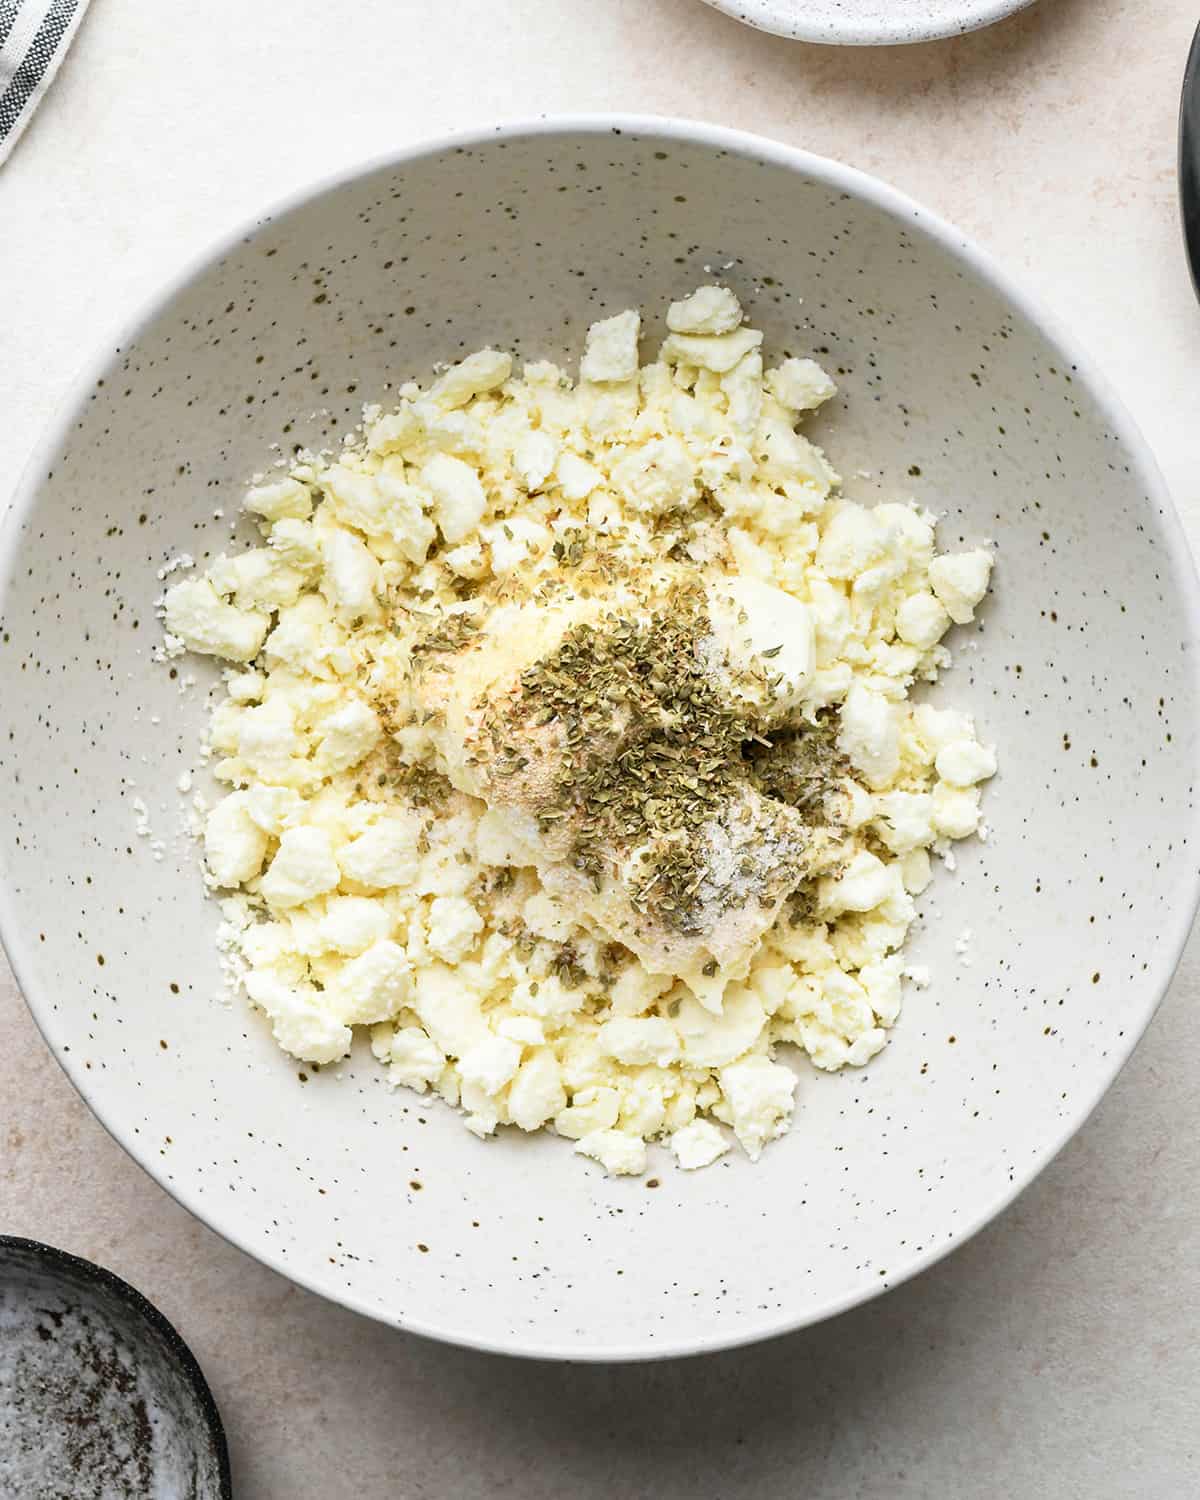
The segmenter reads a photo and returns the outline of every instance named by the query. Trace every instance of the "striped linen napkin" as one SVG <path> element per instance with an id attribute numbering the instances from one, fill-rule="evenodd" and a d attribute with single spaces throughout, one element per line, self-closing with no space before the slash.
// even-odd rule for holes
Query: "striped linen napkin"
<path id="1" fill-rule="evenodd" d="M 49 86 L 85 12 L 89 0 L 0 0 L 0 164 L 6 159 Z"/>

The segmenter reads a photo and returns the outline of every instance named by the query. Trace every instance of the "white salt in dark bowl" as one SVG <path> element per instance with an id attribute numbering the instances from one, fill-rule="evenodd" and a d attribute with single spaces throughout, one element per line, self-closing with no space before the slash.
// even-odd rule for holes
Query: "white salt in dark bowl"
<path id="1" fill-rule="evenodd" d="M 228 1500 L 232 1493 L 225 1437 L 214 1399 L 197 1362 L 172 1325 L 140 1293 L 112 1273 L 58 1249 L 26 1239 L 0 1236 L 0 1496 L 42 1500 Z"/>

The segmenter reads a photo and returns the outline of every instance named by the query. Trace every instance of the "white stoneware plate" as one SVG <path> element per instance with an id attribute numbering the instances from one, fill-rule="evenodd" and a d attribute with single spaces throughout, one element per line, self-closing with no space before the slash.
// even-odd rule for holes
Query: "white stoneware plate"
<path id="1" fill-rule="evenodd" d="M 936 1260 L 988 1221 L 1048 1162 L 1097 1103 L 1148 1022 L 1173 972 L 1196 901 L 1197 615 L 1193 566 L 1152 457 L 1103 379 L 1039 309 L 956 231 L 875 179 L 765 140 L 686 122 L 610 117 L 516 125 L 401 151 L 310 188 L 227 237 L 132 318 L 77 382 L 22 482 L 0 546 L 0 923 L 15 970 L 52 1051 L 114 1136 L 182 1203 L 234 1242 L 310 1289 L 395 1325 L 482 1348 L 574 1359 L 646 1358 L 725 1347 L 801 1326 L 863 1301 Z M 388 1090 L 367 1050 L 318 1076 L 286 1059 L 245 1004 L 221 1005 L 215 912 L 182 835 L 177 778 L 193 761 L 213 669 L 194 687 L 151 662 L 159 568 L 183 549 L 202 560 L 227 546 L 241 488 L 276 443 L 321 445 L 343 433 L 384 386 L 487 342 L 573 362 L 590 320 L 638 303 L 652 350 L 667 301 L 708 278 L 719 267 L 774 351 L 817 352 L 844 391 L 815 429 L 856 496 L 911 494 L 942 513 L 943 546 L 995 540 L 994 595 L 976 628 L 960 634 L 947 694 L 975 711 L 1002 764 L 985 800 L 992 839 L 962 848 L 957 878 L 937 877 L 912 949 L 935 983 L 910 997 L 891 1044 L 865 1071 L 801 1075 L 795 1129 L 756 1165 L 733 1155 L 700 1174 L 652 1170 L 660 1185 L 606 1178 L 549 1135 L 478 1142 L 451 1111 Z M 970 968 L 954 952 L 964 927 L 974 930 Z M 136 798 L 146 801 L 150 837 L 138 837 Z"/>
<path id="2" fill-rule="evenodd" d="M 1028 6 L 1033 0 L 704 0 L 709 5 L 750 26 L 794 40 L 837 45 L 873 45 L 917 43 L 958 35 L 986 27 Z"/>

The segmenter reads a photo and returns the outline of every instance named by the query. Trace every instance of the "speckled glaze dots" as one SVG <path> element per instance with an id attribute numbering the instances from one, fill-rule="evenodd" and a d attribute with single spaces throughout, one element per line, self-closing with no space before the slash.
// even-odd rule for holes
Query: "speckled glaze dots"
<path id="1" fill-rule="evenodd" d="M 1041 314 L 953 230 L 874 180 L 786 148 L 705 126 L 607 119 L 520 127 L 412 151 L 325 184 L 243 230 L 176 282 L 92 367 L 34 460 L 0 543 L 0 916 L 7 949 L 50 1046 L 113 1134 L 189 1209 L 285 1275 L 374 1317 L 438 1336 L 504 1350 L 582 1358 L 652 1357 L 737 1343 L 812 1321 L 878 1293 L 950 1249 L 995 1214 L 1082 1122 L 1133 1046 L 1170 977 L 1195 905 L 1196 611 L 1192 566 L 1151 457 L 1106 385 L 1045 325 Z M 732 1154 L 704 1173 L 650 1172 L 658 1190 L 584 1171 L 556 1141 L 508 1137 L 481 1145 L 447 1112 L 389 1092 L 368 1055 L 322 1070 L 289 1064 L 246 1004 L 224 1004 L 211 906 L 186 843 L 187 777 L 207 786 L 196 752 L 215 667 L 156 661 L 158 572 L 186 553 L 199 565 L 231 544 L 242 488 L 271 449 L 334 443 L 389 386 L 487 343 L 530 357 L 568 358 L 593 320 L 633 305 L 655 310 L 712 275 L 732 285 L 772 356 L 813 353 L 835 375 L 844 397 L 808 429 L 836 464 L 868 454 L 869 471 L 845 476 L 850 498 L 912 496 L 941 514 L 940 546 L 995 544 L 995 589 L 977 624 L 955 637 L 954 696 L 1005 754 L 986 801 L 990 838 L 959 850 L 957 880 L 933 882 L 910 960 L 931 970 L 887 1048 L 865 1072 L 800 1076 L 796 1129 L 755 1167 Z"/>

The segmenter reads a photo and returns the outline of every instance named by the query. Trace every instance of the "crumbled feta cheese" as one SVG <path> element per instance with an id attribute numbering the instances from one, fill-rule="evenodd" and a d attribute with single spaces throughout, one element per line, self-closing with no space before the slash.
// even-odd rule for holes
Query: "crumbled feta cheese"
<path id="1" fill-rule="evenodd" d="M 754 350 L 747 354 L 729 371 L 721 377 L 721 387 L 725 394 L 730 425 L 742 440 L 750 443 L 758 427 L 763 405 L 762 360 L 761 352 Z M 699 430 L 702 424 L 698 421 L 693 426 Z"/>
<path id="2" fill-rule="evenodd" d="M 796 1078 L 789 1068 L 759 1056 L 751 1056 L 722 1068 L 719 1073 L 720 1086 L 724 1097 L 724 1107 L 721 1113 L 727 1116 L 737 1138 L 751 1160 L 757 1160 L 764 1144 L 785 1132 L 791 1119 Z"/>
<path id="3" fill-rule="evenodd" d="M 558 458 L 555 472 L 564 499 L 573 502 L 586 498 L 602 481 L 603 475 L 596 467 L 572 452 L 566 450 Z"/>
<path id="4" fill-rule="evenodd" d="M 883 1026 L 892 1026 L 900 1014 L 902 1001 L 900 960 L 894 956 L 864 967 L 859 973 L 859 980 L 865 991 L 867 999 L 875 1016 Z"/>
<path id="5" fill-rule="evenodd" d="M 207 578 L 196 578 L 176 584 L 167 592 L 164 609 L 165 626 L 168 632 L 182 641 L 187 649 L 200 654 L 214 655 L 230 661 L 244 662 L 253 659 L 261 648 L 270 624 L 270 615 L 254 610 L 244 610 L 223 601 Z"/>
<path id="6" fill-rule="evenodd" d="M 228 681 L 228 694 L 231 701 L 238 704 L 247 704 L 257 702 L 261 699 L 265 686 L 265 679 L 261 673 L 249 671 L 233 675 Z"/>
<path id="7" fill-rule="evenodd" d="M 661 357 L 666 363 L 689 365 L 720 374 L 730 371 L 742 358 L 762 343 L 762 332 L 748 328 L 740 328 L 734 331 L 719 335 L 670 334 L 662 346 Z"/>
<path id="8" fill-rule="evenodd" d="M 544 1048 L 537 1051 L 521 1065 L 509 1089 L 508 1110 L 512 1122 L 525 1131 L 535 1130 L 556 1116 L 566 1107 L 567 1099 L 563 1088 L 561 1067 L 552 1050 Z"/>
<path id="9" fill-rule="evenodd" d="M 425 511 L 434 501 L 428 490 L 387 473 L 380 473 L 375 480 L 386 504 L 381 535 L 388 539 L 403 558 L 416 566 L 423 564 L 437 534 L 436 526 Z M 379 551 L 381 557 L 387 555 L 380 545 L 380 537 L 372 537 L 372 543 Z"/>
<path id="10" fill-rule="evenodd" d="M 492 571 L 497 576 L 503 576 L 517 570 L 532 556 L 546 549 L 552 536 L 546 527 L 523 518 L 515 517 L 510 520 L 482 528 L 479 536 L 490 546 Z"/>
<path id="11" fill-rule="evenodd" d="M 885 788 L 894 778 L 899 767 L 901 711 L 897 705 L 862 683 L 855 682 L 846 697 L 840 718 L 839 745 L 853 767 L 861 773 L 871 788 Z"/>
<path id="12" fill-rule="evenodd" d="M 616 1129 L 600 1129 L 592 1131 L 577 1141 L 575 1151 L 600 1163 L 610 1175 L 641 1175 L 646 1169 L 646 1153 L 645 1142 L 641 1137 Z"/>
<path id="13" fill-rule="evenodd" d="M 177 571 L 190 569 L 196 566 L 195 559 L 190 553 L 182 552 L 157 570 L 156 576 L 160 581 L 165 579 Z"/>
<path id="14" fill-rule="evenodd" d="M 245 985 L 249 998 L 262 1008 L 272 1020 L 274 1036 L 282 1049 L 301 1060 L 324 1064 L 335 1062 L 345 1055 L 351 1044 L 351 1030 L 330 1012 L 324 996 L 308 984 L 290 984 L 268 971 L 253 971 L 246 976 Z"/>
<path id="15" fill-rule="evenodd" d="M 248 806 L 250 793 L 235 790 L 209 811 L 204 830 L 205 858 L 214 883 L 222 887 L 235 887 L 257 876 L 261 869 L 268 845 L 268 836 L 253 819 Z"/>
<path id="16" fill-rule="evenodd" d="M 688 297 L 670 304 L 666 318 L 668 329 L 673 333 L 683 334 L 720 335 L 733 331 L 741 324 L 743 316 L 742 309 L 734 293 L 727 288 L 716 285 L 702 287 Z"/>
<path id="17" fill-rule="evenodd" d="M 640 315 L 633 309 L 593 323 L 587 333 L 585 351 L 579 368 L 582 380 L 596 382 L 626 381 L 636 375 L 638 370 L 638 341 L 640 330 Z"/>
<path id="18" fill-rule="evenodd" d="M 247 492 L 243 501 L 244 509 L 258 515 L 268 522 L 277 522 L 285 518 L 306 521 L 312 510 L 312 497 L 308 488 L 294 479 L 290 478 L 277 482 L 252 487 Z"/>
<path id="19" fill-rule="evenodd" d="M 488 1095 L 498 1095 L 510 1082 L 516 1074 L 522 1059 L 522 1047 L 517 1043 L 499 1036 L 490 1036 L 472 1046 L 459 1061 L 458 1070 L 463 1080 L 480 1088 Z"/>
<path id="20" fill-rule="evenodd" d="M 530 932 L 549 941 L 564 943 L 570 940 L 574 926 L 572 914 L 546 890 L 538 890 L 524 902 L 521 915 L 524 926 Z"/>
<path id="21" fill-rule="evenodd" d="M 482 578 L 488 572 L 488 560 L 480 543 L 476 541 L 462 544 L 445 552 L 442 556 L 447 566 L 460 577 L 474 581 Z"/>
<path id="22" fill-rule="evenodd" d="M 278 837 L 285 827 L 291 826 L 300 821 L 305 803 L 293 788 L 256 783 L 247 788 L 245 793 L 247 814 L 264 833 Z"/>
<path id="23" fill-rule="evenodd" d="M 965 738 L 943 746 L 938 752 L 935 762 L 937 773 L 943 781 L 958 787 L 968 787 L 991 777 L 996 773 L 997 765 L 994 751 L 980 744 L 972 738 Z"/>
<path id="24" fill-rule="evenodd" d="M 837 505 L 824 529 L 816 557 L 817 565 L 829 579 L 852 580 L 885 559 L 887 555 L 888 533 L 872 512 L 857 504 L 848 502 Z"/>
<path id="25" fill-rule="evenodd" d="M 396 1031 L 390 1046 L 389 1057 L 390 1063 L 388 1075 L 390 1082 L 424 1093 L 428 1086 L 437 1082 L 446 1067 L 446 1056 L 425 1031 L 418 1027 L 409 1026 Z"/>
<path id="26" fill-rule="evenodd" d="M 938 642 L 950 626 L 950 617 L 940 600 L 928 591 L 919 591 L 905 598 L 896 613 L 896 628 L 898 636 L 906 643 L 927 651 Z"/>
<path id="27" fill-rule="evenodd" d="M 837 877 L 823 879 L 820 884 L 820 899 L 822 911 L 832 916 L 846 911 L 857 912 L 871 911 L 887 900 L 894 890 L 894 881 L 889 867 L 868 850 L 859 850 Z"/>
<path id="28" fill-rule="evenodd" d="M 338 861 L 342 874 L 348 879 L 367 888 L 379 890 L 410 885 L 419 866 L 416 831 L 410 818 L 385 815 L 338 851 Z"/>
<path id="29" fill-rule="evenodd" d="M 317 827 L 304 826 L 287 830 L 281 835 L 278 849 L 262 881 L 262 893 L 269 906 L 282 909 L 300 905 L 338 886 L 340 875 L 328 834 Z"/>
<path id="30" fill-rule="evenodd" d="M 496 1034 L 519 1043 L 523 1046 L 541 1046 L 546 1040 L 544 1026 L 533 1017 L 519 1016 L 508 1016 L 499 1021 L 496 1026 Z"/>
<path id="31" fill-rule="evenodd" d="M 493 390 L 508 380 L 512 369 L 512 359 L 509 354 L 491 349 L 484 349 L 471 355 L 450 369 L 435 382 L 430 393 L 430 399 L 449 410 L 466 405 L 473 397 Z"/>
<path id="32" fill-rule="evenodd" d="M 706 1120 L 700 1119 L 674 1132 L 670 1139 L 670 1148 L 682 1170 L 694 1170 L 710 1165 L 730 1149 L 728 1141 L 718 1128 Z"/>
<path id="33" fill-rule="evenodd" d="M 987 591 L 992 565 L 991 555 L 983 548 L 963 553 L 942 555 L 933 559 L 929 566 L 929 578 L 932 589 L 946 609 L 952 620 L 959 624 L 965 624 L 973 620 L 974 610 Z"/>
<path id="34" fill-rule="evenodd" d="M 554 1125 L 558 1133 L 570 1139 L 577 1140 L 597 1132 L 611 1129 L 616 1125 L 620 1111 L 620 1095 L 615 1088 L 595 1086 L 579 1090 L 573 1096 L 570 1105 L 555 1116 Z"/>
<path id="35" fill-rule="evenodd" d="M 477 471 L 458 458 L 445 454 L 436 454 L 421 470 L 422 482 L 432 495 L 437 522 L 445 541 L 452 543 L 462 542 L 475 531 L 486 507 L 486 496 Z"/>
<path id="36" fill-rule="evenodd" d="M 656 1000 L 670 990 L 674 983 L 674 976 L 649 974 L 641 965 L 631 964 L 621 971 L 609 990 L 612 1013 L 617 1016 L 639 1015 L 649 1010 Z"/>
<path id="37" fill-rule="evenodd" d="M 695 469 L 685 447 L 677 438 L 669 437 L 650 441 L 629 451 L 613 465 L 613 480 L 626 506 L 639 516 L 658 517 L 687 503 L 695 494 Z"/>
<path id="38" fill-rule="evenodd" d="M 357 765 L 376 748 L 382 738 L 382 727 L 374 710 L 360 698 L 352 697 L 323 721 L 316 759 L 318 765 L 325 773 L 335 773 Z"/>
<path id="39" fill-rule="evenodd" d="M 289 566 L 277 549 L 261 548 L 247 551 L 232 558 L 220 557 L 209 568 L 207 578 L 219 595 L 231 597 L 239 609 L 271 613 L 296 602 L 305 581 L 304 574 Z"/>
<path id="40" fill-rule="evenodd" d="M 392 413 L 373 405 L 335 458 L 307 453 L 245 495 L 263 544 L 219 559 L 161 601 L 167 636 L 155 660 L 189 647 L 230 661 L 201 757 L 231 790 L 214 808 L 196 804 L 210 883 L 229 894 L 219 938 L 225 972 L 267 1013 L 280 1046 L 305 1061 L 338 1062 L 362 1025 L 390 1082 L 458 1105 L 475 1135 L 551 1127 L 614 1174 L 643 1172 L 648 1140 L 664 1140 L 683 1171 L 710 1164 L 731 1147 L 724 1123 L 752 1158 L 789 1124 L 795 1079 L 773 1050 L 793 1044 L 821 1070 L 863 1065 L 882 1048 L 902 1009 L 902 980 L 928 982 L 900 956 L 935 851 L 953 869 L 952 842 L 979 828 L 980 786 L 997 768 L 968 714 L 906 702 L 913 680 L 933 681 L 950 660 L 941 636 L 972 617 L 990 582 L 988 551 L 935 555 L 934 517 L 906 500 L 865 506 L 841 498 L 837 473 L 796 424 L 837 392 L 815 361 L 790 357 L 765 374 L 761 339 L 728 289 L 713 284 L 670 306 L 660 360 L 638 370 L 639 313 L 604 318 L 589 329 L 577 386 L 555 365 L 531 362 L 516 379 L 509 354 L 486 348 L 443 370 L 426 390 L 407 382 Z M 696 586 L 710 626 L 693 646 L 706 691 L 745 727 L 744 812 L 782 818 L 793 791 L 822 800 L 827 819 L 804 844 L 802 897 L 716 903 L 730 930 L 684 962 L 687 932 L 629 950 L 621 898 L 665 833 L 653 818 L 596 891 L 568 865 L 578 813 L 552 806 L 561 736 L 572 721 L 541 712 L 517 734 L 504 707 L 567 634 L 638 614 Z M 686 820 L 677 837 L 729 864 L 728 882 L 753 888 L 758 848 Z M 603 700 L 613 728 L 567 746 L 573 757 L 621 760 L 626 709 L 619 691 Z M 480 769 L 478 716 L 505 746 L 497 775 Z M 130 803 L 155 859 L 164 855 L 141 798 Z M 653 880 L 635 908 L 655 932 Z M 194 562 L 185 553 L 158 571 L 162 579 Z M 652 674 L 643 684 L 651 699 L 672 685 Z"/>
<path id="41" fill-rule="evenodd" d="M 389 935 L 394 924 L 393 919 L 386 906 L 376 900 L 355 896 L 336 895 L 327 898 L 324 915 L 317 919 L 317 934 L 324 950 L 352 956 L 357 955 Z"/>
<path id="42" fill-rule="evenodd" d="M 559 444 L 551 434 L 539 429 L 528 433 L 516 446 L 513 457 L 513 467 L 523 487 L 531 494 L 542 489 L 553 472 L 559 457 Z"/>
<path id="43" fill-rule="evenodd" d="M 411 965 L 404 949 L 394 941 L 383 938 L 339 967 L 326 984 L 325 993 L 330 1010 L 348 1025 L 371 1024 L 390 1019 L 406 1002 L 409 996 Z"/>
<path id="44" fill-rule="evenodd" d="M 427 938 L 429 950 L 448 963 L 456 963 L 474 947 L 478 935 L 483 929 L 484 923 L 475 907 L 462 896 L 437 896 L 432 902 L 429 915 Z"/>
<path id="45" fill-rule="evenodd" d="M 412 993 L 408 1003 L 430 1036 L 448 1056 L 461 1057 L 474 1045 L 491 1034 L 479 1007 L 478 997 L 465 986 L 454 970 L 435 960 L 413 969 Z"/>
<path id="46" fill-rule="evenodd" d="M 904 855 L 928 845 L 935 836 L 932 827 L 932 798 L 927 792 L 892 791 L 878 794 L 874 797 L 875 829 L 879 837 L 893 854 Z"/>
<path id="47" fill-rule="evenodd" d="M 931 819 L 934 830 L 939 836 L 956 840 L 966 838 L 976 831 L 979 821 L 979 793 L 977 787 L 957 787 L 940 781 L 935 785 L 932 795 Z"/>
<path id="48" fill-rule="evenodd" d="M 580 1011 L 583 1007 L 585 997 L 582 992 L 567 987 L 553 974 L 540 979 L 526 979 L 518 982 L 512 993 L 511 1002 L 517 1013 L 538 1017 L 549 1026 L 558 1027 Z"/>
<path id="49" fill-rule="evenodd" d="M 920 895 L 929 885 L 932 878 L 931 860 L 925 848 L 914 848 L 901 858 L 901 869 L 904 888 L 911 895 Z"/>
<path id="50" fill-rule="evenodd" d="M 379 565 L 363 542 L 346 530 L 336 530 L 322 535 L 321 544 L 324 566 L 322 589 L 331 607 L 343 620 L 350 621 L 372 618 L 379 612 L 377 593 L 380 582 Z"/>
<path id="51" fill-rule="evenodd" d="M 940 710 L 929 704 L 919 704 L 912 711 L 912 724 L 920 742 L 929 750 L 928 760 L 932 763 L 941 749 L 954 742 L 974 738 L 974 725 L 969 716 L 957 710 L 951 709 Z"/>
<path id="52" fill-rule="evenodd" d="M 386 526 L 386 500 L 376 476 L 358 469 L 339 464 L 331 467 L 323 477 L 323 485 L 329 509 L 342 521 L 368 535 L 383 531 Z M 320 539 L 325 540 L 329 533 L 320 533 Z"/>
<path id="53" fill-rule="evenodd" d="M 411 398 L 405 398 L 394 412 L 379 417 L 370 424 L 367 434 L 367 445 L 370 451 L 383 454 L 398 452 L 411 447 L 419 441 L 422 425 L 411 404 Z"/>
<path id="54" fill-rule="evenodd" d="M 634 1066 L 652 1064 L 662 1068 L 668 1067 L 680 1054 L 679 1038 L 672 1024 L 666 1019 L 657 1017 L 635 1018 L 612 1019 L 602 1026 L 599 1033 L 600 1046 L 610 1055 L 626 1065 Z"/>
<path id="55" fill-rule="evenodd" d="M 816 409 L 838 393 L 835 383 L 816 361 L 806 358 L 788 358 L 779 366 L 767 373 L 765 384 L 768 390 L 783 407 L 796 412 L 806 412 Z"/>

